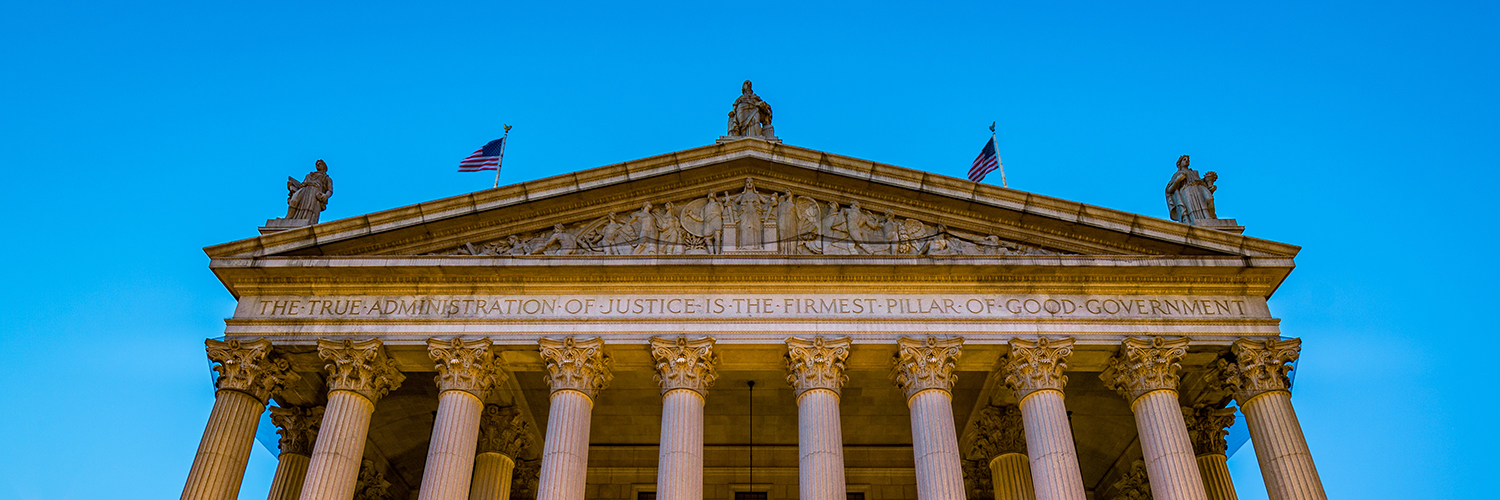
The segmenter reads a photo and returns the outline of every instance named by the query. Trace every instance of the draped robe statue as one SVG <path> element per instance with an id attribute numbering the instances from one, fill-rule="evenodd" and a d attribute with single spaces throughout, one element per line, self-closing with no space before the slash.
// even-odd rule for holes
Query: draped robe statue
<path id="1" fill-rule="evenodd" d="M 747 177 L 744 191 L 732 200 L 737 210 L 737 243 L 740 248 L 760 249 L 763 239 L 762 231 L 767 205 L 771 202 L 768 197 L 759 193 L 756 189 L 752 180 Z"/>
<path id="2" fill-rule="evenodd" d="M 752 137 L 774 139 L 774 130 L 771 124 L 772 114 L 770 106 L 753 93 L 751 82 L 747 79 L 742 86 L 742 95 L 734 102 L 733 109 L 729 114 L 728 127 L 728 136 Z"/>
<path id="3" fill-rule="evenodd" d="M 1216 187 L 1213 183 L 1217 178 L 1217 174 L 1211 171 L 1201 178 L 1196 170 L 1189 168 L 1190 162 L 1188 155 L 1182 155 L 1177 162 L 1178 169 L 1171 178 L 1165 189 L 1166 201 L 1169 208 L 1169 214 L 1172 220 L 1188 224 L 1193 224 L 1199 221 L 1217 218 L 1213 196 Z"/>
<path id="4" fill-rule="evenodd" d="M 332 196 L 332 179 L 327 174 L 327 164 L 319 158 L 315 163 L 316 170 L 307 174 L 301 183 L 288 176 L 287 186 L 289 191 L 288 200 L 288 211 L 285 219 L 297 219 L 308 220 L 310 224 L 316 224 L 322 211 L 326 209 L 327 200 Z"/>

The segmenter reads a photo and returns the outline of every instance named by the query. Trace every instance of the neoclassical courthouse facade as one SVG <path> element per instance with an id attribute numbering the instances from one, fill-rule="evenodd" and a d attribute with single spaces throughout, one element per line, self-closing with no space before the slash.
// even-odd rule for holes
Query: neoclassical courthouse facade
<path id="1" fill-rule="evenodd" d="M 221 339 L 207 340 L 207 354 L 218 374 L 216 400 L 181 498 L 236 499 L 263 412 L 282 436 L 270 499 L 683 500 L 1234 499 L 1224 437 L 1240 409 L 1273 500 L 1326 497 L 1290 400 L 1289 373 L 1301 341 L 1283 338 L 1266 301 L 1293 269 L 1298 247 L 1244 236 L 1228 218 L 1174 222 L 783 144 L 770 133 L 768 106 L 764 128 L 739 129 L 712 145 L 330 222 L 272 222 L 261 236 L 206 248 L 211 269 L 239 302 Z M 326 203 L 331 181 L 324 175 L 290 187 L 304 203 Z"/>

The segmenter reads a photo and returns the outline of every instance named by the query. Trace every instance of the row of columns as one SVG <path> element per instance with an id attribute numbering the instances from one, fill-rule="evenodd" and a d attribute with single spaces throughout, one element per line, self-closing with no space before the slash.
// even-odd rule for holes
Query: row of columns
<path id="1" fill-rule="evenodd" d="M 1085 493 L 1064 400 L 1066 362 L 1074 339 L 1012 339 L 1000 370 L 1018 405 L 984 410 L 977 447 L 988 460 L 998 499 L 1085 500 Z M 514 459 L 530 443 L 519 413 L 482 402 L 505 376 L 488 340 L 429 339 L 429 354 L 438 372 L 439 407 L 419 494 L 421 500 L 508 499 Z M 378 340 L 319 340 L 318 354 L 327 364 L 328 404 L 322 408 L 273 408 L 272 420 L 280 427 L 282 454 L 269 499 L 347 499 L 353 497 L 370 419 L 378 400 L 405 380 Z M 1136 418 L 1152 496 L 1160 500 L 1234 499 L 1224 459 L 1223 430 L 1234 418 L 1222 408 L 1179 408 L 1177 395 L 1178 373 L 1189 339 L 1127 338 L 1100 378 L 1129 401 Z M 1245 412 L 1271 499 L 1326 499 L 1289 399 L 1287 373 L 1300 348 L 1300 340 L 1241 341 L 1232 344 L 1233 360 L 1218 360 L 1208 378 L 1232 394 Z M 185 499 L 235 499 L 253 441 L 254 428 L 269 398 L 296 377 L 285 360 L 272 354 L 269 340 L 208 340 L 208 353 L 218 372 L 216 402 L 181 498 Z M 540 339 L 539 345 L 552 395 L 537 489 L 537 500 L 584 500 L 590 425 L 594 397 L 613 379 L 602 339 Z M 953 370 L 961 353 L 962 338 L 898 339 L 891 378 L 905 393 L 910 412 L 918 494 L 922 500 L 960 500 L 966 497 L 952 406 Z M 650 339 L 664 405 L 656 495 L 663 500 L 703 499 L 703 407 L 718 364 L 714 338 Z M 839 397 L 850 338 L 787 339 L 787 378 L 797 395 L 801 499 L 845 500 Z"/>

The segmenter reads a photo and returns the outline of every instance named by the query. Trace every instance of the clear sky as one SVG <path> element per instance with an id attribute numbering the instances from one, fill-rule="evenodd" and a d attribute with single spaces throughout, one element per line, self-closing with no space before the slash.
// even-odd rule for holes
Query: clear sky
<path id="1" fill-rule="evenodd" d="M 746 78 L 775 109 L 776 132 L 789 144 L 961 177 L 998 120 L 1000 151 L 1014 189 L 1165 218 L 1162 188 L 1181 153 L 1219 174 L 1218 211 L 1246 226 L 1248 235 L 1304 246 L 1297 269 L 1271 300 L 1286 335 L 1305 339 L 1294 400 L 1324 483 L 1334 499 L 1492 497 L 1497 467 L 1494 294 L 1496 223 L 1489 218 L 1496 180 L 1498 5 L 1492 2 L 989 2 L 976 4 L 751 2 L 661 4 L 355 2 L 311 7 L 311 2 L 28 2 L 0 1 L 0 165 L 10 180 L 0 296 L 0 414 L 6 433 L 0 460 L 0 499 L 158 499 L 178 496 L 213 401 L 202 338 L 220 336 L 234 301 L 209 271 L 201 247 L 254 236 L 256 226 L 285 213 L 285 182 L 325 158 L 337 188 L 323 219 L 333 220 L 488 188 L 489 174 L 455 174 L 457 161 L 513 124 L 502 183 L 512 183 L 710 144 L 725 130 L 725 114 Z M 1249 449 L 1231 460 L 1241 499 L 1266 498 Z M 257 446 L 241 497 L 264 498 L 275 463 Z"/>

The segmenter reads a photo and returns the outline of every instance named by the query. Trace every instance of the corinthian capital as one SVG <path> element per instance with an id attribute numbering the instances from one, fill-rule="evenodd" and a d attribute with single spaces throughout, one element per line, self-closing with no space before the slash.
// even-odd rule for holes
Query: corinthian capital
<path id="1" fill-rule="evenodd" d="M 494 452 L 503 454 L 518 461 L 532 444 L 532 439 L 528 430 L 528 424 L 515 407 L 503 407 L 496 405 L 486 405 L 484 412 L 481 416 L 477 448 L 479 454 Z"/>
<path id="2" fill-rule="evenodd" d="M 1067 366 L 1066 360 L 1075 341 L 1073 338 L 1055 339 L 1039 338 L 1032 340 L 1013 338 L 1009 341 L 1010 351 L 1004 362 L 1005 382 L 1013 391 L 1018 401 L 1035 392 L 1043 390 L 1053 390 L 1062 391 L 1069 379 L 1063 372 Z"/>
<path id="3" fill-rule="evenodd" d="M 1289 390 L 1290 382 L 1288 374 L 1294 367 L 1290 364 L 1299 358 L 1301 339 L 1279 340 L 1274 339 L 1254 340 L 1241 338 L 1230 346 L 1234 361 L 1220 360 L 1206 378 L 1212 383 L 1223 384 L 1242 406 L 1253 397 L 1268 392 Z"/>
<path id="4" fill-rule="evenodd" d="M 718 375 L 716 369 L 720 357 L 712 350 L 716 340 L 708 336 L 691 341 L 685 337 L 679 337 L 672 339 L 653 337 L 650 341 L 652 355 L 656 363 L 655 381 L 661 386 L 663 394 L 674 389 L 691 389 L 704 397 Z"/>
<path id="5" fill-rule="evenodd" d="M 798 396 L 811 389 L 828 389 L 838 394 L 848 377 L 844 374 L 845 362 L 853 341 L 848 337 L 829 340 L 817 335 L 814 339 L 787 338 L 788 354 L 784 357 L 787 365 L 787 380 Z"/>
<path id="6" fill-rule="evenodd" d="M 898 351 L 894 356 L 894 363 L 891 378 L 904 392 L 908 399 L 922 391 L 932 389 L 950 391 L 957 376 L 953 373 L 957 359 L 961 354 L 962 338 L 939 339 L 935 337 L 928 337 L 924 340 L 903 337 L 897 341 Z"/>
<path id="7" fill-rule="evenodd" d="M 458 390 L 470 393 L 482 401 L 496 384 L 504 381 L 505 374 L 500 368 L 491 348 L 492 344 L 489 338 L 474 340 L 464 340 L 456 338 L 445 340 L 431 338 L 427 340 L 429 357 L 434 361 L 438 374 L 435 381 L 440 391 Z"/>
<path id="8" fill-rule="evenodd" d="M 1201 455 L 1217 454 L 1222 455 L 1226 454 L 1227 444 L 1225 437 L 1229 427 L 1235 422 L 1235 408 L 1216 408 L 1205 405 L 1197 405 L 1191 408 L 1184 407 L 1183 412 L 1188 432 L 1196 454 Z"/>
<path id="9" fill-rule="evenodd" d="M 984 458 L 986 466 L 994 458 L 1005 454 L 1016 453 L 1024 454 L 1027 452 L 1022 417 L 1019 407 L 1015 405 L 992 406 L 991 405 L 982 410 L 977 426 L 977 434 L 973 446 L 975 454 Z"/>
<path id="10" fill-rule="evenodd" d="M 611 358 L 603 354 L 604 340 L 598 337 L 586 340 L 577 340 L 572 336 L 560 340 L 544 338 L 539 339 L 540 350 L 547 369 L 546 379 L 553 393 L 564 390 L 577 390 L 592 399 L 601 390 L 607 387 L 612 378 L 609 368 L 612 362 Z"/>
<path id="11" fill-rule="evenodd" d="M 318 339 L 318 355 L 326 362 L 325 369 L 329 372 L 327 383 L 329 392 L 342 390 L 356 393 L 365 397 L 373 403 L 400 385 L 406 377 L 395 367 L 395 361 L 387 356 L 379 339 L 369 339 L 361 341 Z"/>
<path id="12" fill-rule="evenodd" d="M 218 374 L 215 384 L 218 390 L 231 390 L 248 394 L 264 403 L 283 388 L 285 384 L 296 380 L 299 376 L 290 370 L 290 363 L 282 357 L 272 355 L 272 343 L 264 338 L 251 341 L 242 341 L 233 338 L 225 341 L 209 339 L 205 341 L 207 356 L 214 364 L 213 368 Z"/>
<path id="13" fill-rule="evenodd" d="M 270 418 L 273 424 L 278 427 L 277 431 L 280 436 L 279 447 L 281 453 L 290 453 L 311 456 L 325 410 L 324 406 L 306 407 L 283 406 L 270 408 Z"/>
<path id="14" fill-rule="evenodd" d="M 1177 390 L 1181 358 L 1185 355 L 1190 339 L 1185 337 L 1169 340 L 1158 336 L 1147 339 L 1131 337 L 1124 339 L 1119 353 L 1113 357 L 1100 377 L 1109 388 L 1116 391 L 1129 402 L 1133 402 L 1142 395 L 1157 390 Z"/>

